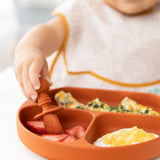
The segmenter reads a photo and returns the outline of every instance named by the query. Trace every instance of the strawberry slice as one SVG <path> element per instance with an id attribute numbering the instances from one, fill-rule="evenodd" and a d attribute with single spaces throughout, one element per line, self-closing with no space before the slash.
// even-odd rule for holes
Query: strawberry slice
<path id="1" fill-rule="evenodd" d="M 64 139 L 69 135 L 65 134 L 45 134 L 40 136 L 44 137 L 43 138 L 47 139 L 58 142 L 63 141 L 63 139 Z"/>
<path id="2" fill-rule="evenodd" d="M 46 134 L 47 133 L 45 129 L 44 124 L 42 120 L 37 121 L 29 120 L 31 121 L 27 121 L 26 124 L 27 128 L 34 132 L 35 133 L 42 135 L 40 134 Z"/>
<path id="3" fill-rule="evenodd" d="M 77 140 L 78 139 L 74 136 L 70 135 L 66 137 L 62 140 L 60 141 L 65 142 L 73 142 Z"/>
<path id="4" fill-rule="evenodd" d="M 69 135 L 76 136 L 74 137 L 81 138 L 83 136 L 86 130 L 86 128 L 84 126 L 77 124 L 67 129 L 65 129 L 65 133 Z"/>

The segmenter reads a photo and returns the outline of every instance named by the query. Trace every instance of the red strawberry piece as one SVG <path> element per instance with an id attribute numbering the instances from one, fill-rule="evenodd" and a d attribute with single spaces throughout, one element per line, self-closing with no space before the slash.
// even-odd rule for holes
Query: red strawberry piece
<path id="1" fill-rule="evenodd" d="M 78 130 L 77 133 L 77 138 L 81 138 L 84 134 L 86 130 L 87 129 L 83 126 L 79 125 L 78 129 L 76 130 Z"/>
<path id="2" fill-rule="evenodd" d="M 77 140 L 78 139 L 74 136 L 70 135 L 66 137 L 62 140 L 60 141 L 65 142 L 73 142 Z"/>
<path id="3" fill-rule="evenodd" d="M 46 134 L 47 133 L 45 129 L 44 124 L 42 120 L 38 121 L 34 121 L 30 120 L 31 121 L 27 121 L 26 124 L 27 128 L 34 132 L 34 133 L 41 134 Z"/>
<path id="4" fill-rule="evenodd" d="M 45 134 L 40 136 L 44 137 L 43 138 L 47 139 L 58 142 L 63 141 L 63 139 L 64 139 L 69 135 L 65 134 Z"/>
<path id="5" fill-rule="evenodd" d="M 76 136 L 74 137 L 81 138 L 83 136 L 86 130 L 86 128 L 81 125 L 77 124 L 65 130 L 65 134 L 66 133 L 69 135 Z"/>

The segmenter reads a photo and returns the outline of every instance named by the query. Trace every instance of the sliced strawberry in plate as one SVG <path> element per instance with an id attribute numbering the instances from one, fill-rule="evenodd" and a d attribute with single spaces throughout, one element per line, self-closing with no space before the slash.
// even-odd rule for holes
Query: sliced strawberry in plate
<path id="1" fill-rule="evenodd" d="M 63 139 L 64 139 L 69 135 L 65 134 L 45 134 L 40 136 L 44 137 L 43 138 L 47 139 L 58 142 L 63 141 Z"/>
<path id="2" fill-rule="evenodd" d="M 73 142 L 77 140 L 78 139 L 74 136 L 70 135 L 66 137 L 62 140 L 60 141 L 65 142 Z"/>
<path id="3" fill-rule="evenodd" d="M 81 138 L 83 136 L 86 130 L 86 128 L 84 126 L 77 124 L 69 128 L 65 129 L 65 133 L 69 135 L 76 136 L 74 137 Z"/>
<path id="4" fill-rule="evenodd" d="M 26 122 L 26 124 L 27 128 L 34 132 L 34 133 L 41 134 L 46 134 L 47 133 L 45 129 L 44 124 L 42 120 L 36 121 L 30 120 Z"/>
<path id="5" fill-rule="evenodd" d="M 86 130 L 86 128 L 80 125 L 79 126 L 77 130 L 79 130 L 77 132 L 77 136 L 76 134 L 77 138 L 81 138 L 84 134 Z"/>

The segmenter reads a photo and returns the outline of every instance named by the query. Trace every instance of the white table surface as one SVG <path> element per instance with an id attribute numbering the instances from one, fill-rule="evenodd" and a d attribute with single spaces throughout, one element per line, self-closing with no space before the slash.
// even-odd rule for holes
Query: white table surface
<path id="1" fill-rule="evenodd" d="M 27 99 L 23 96 L 19 86 L 15 78 L 14 71 L 13 73 L 13 68 L 7 68 L 6 70 L 0 73 L 0 160 L 46 160 L 46 159 L 39 156 L 31 151 L 23 145 L 23 144 L 18 137 L 16 127 L 16 118 L 17 112 L 22 103 Z"/>
<path id="2" fill-rule="evenodd" d="M 0 110 L 0 160 L 46 160 L 46 159 L 39 156 L 31 151 L 23 145 L 23 144 L 18 137 L 16 127 L 16 118 L 17 112 L 22 103 L 27 99 L 23 96 L 23 95 L 17 82 L 14 75 L 13 68 L 10 67 L 5 70 L 6 71 L 0 72 Z M 160 160 L 160 156 L 159 158 L 155 158 L 154 160 Z"/>

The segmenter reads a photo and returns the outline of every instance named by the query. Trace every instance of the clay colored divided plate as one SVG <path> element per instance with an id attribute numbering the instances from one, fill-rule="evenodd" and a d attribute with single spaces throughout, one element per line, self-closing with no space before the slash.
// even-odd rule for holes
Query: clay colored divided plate
<path id="1" fill-rule="evenodd" d="M 136 126 L 143 129 L 148 132 L 154 133 L 160 136 L 160 116 L 146 115 L 135 114 L 121 113 L 105 112 L 95 111 L 76 109 L 70 109 L 66 108 L 58 113 L 57 114 L 61 122 L 64 129 L 68 128 L 76 124 L 80 124 L 86 127 L 87 129 L 83 137 L 73 142 L 54 142 L 50 140 L 42 138 L 42 137 L 32 132 L 26 128 L 25 124 L 27 120 L 32 120 L 35 115 L 41 112 L 41 109 L 35 104 L 31 103 L 27 101 L 23 104 L 19 110 L 17 117 L 17 128 L 19 137 L 24 144 L 28 148 L 39 155 L 52 160 L 99 160 L 136 160 L 147 160 L 160 155 L 160 137 L 146 142 L 126 146 L 112 147 L 102 147 L 94 146 L 92 143 L 100 137 L 107 133 L 109 133 L 121 129 Z M 93 99 L 98 97 L 101 101 L 105 102 L 110 105 L 118 106 L 122 99 L 124 99 L 126 96 L 134 100 L 143 105 L 147 105 L 155 110 L 160 113 L 160 97 L 156 95 L 148 93 L 144 93 L 121 91 L 116 91 L 96 89 L 75 88 L 71 87 L 62 88 L 55 89 L 48 92 L 53 101 L 53 105 L 57 105 L 54 99 L 54 96 L 58 91 L 63 90 L 66 92 L 70 92 L 73 96 L 76 99 L 80 102 L 86 104 Z"/>

